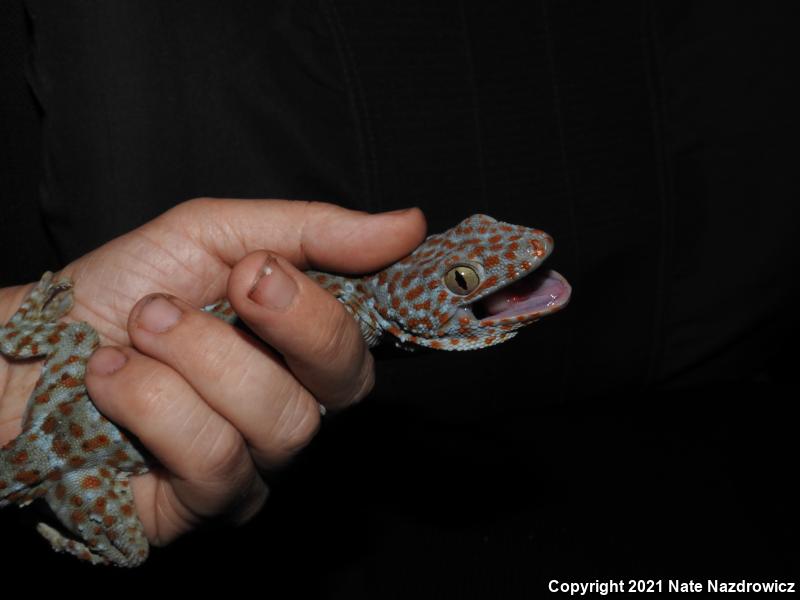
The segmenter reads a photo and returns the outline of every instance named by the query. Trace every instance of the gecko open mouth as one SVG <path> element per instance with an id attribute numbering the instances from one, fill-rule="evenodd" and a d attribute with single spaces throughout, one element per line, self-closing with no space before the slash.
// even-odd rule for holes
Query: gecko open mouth
<path id="1" fill-rule="evenodd" d="M 493 320 L 514 319 L 520 317 L 539 318 L 557 311 L 564 307 L 570 298 L 571 287 L 565 278 L 557 272 L 551 269 L 544 269 L 535 271 L 502 289 L 487 296 L 471 305 L 472 311 L 476 319 L 481 320 L 489 318 Z"/>

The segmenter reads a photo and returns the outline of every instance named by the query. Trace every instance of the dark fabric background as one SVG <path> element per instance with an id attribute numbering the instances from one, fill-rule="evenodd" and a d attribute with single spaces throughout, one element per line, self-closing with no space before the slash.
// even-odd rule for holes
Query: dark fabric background
<path id="1" fill-rule="evenodd" d="M 255 522 L 239 530 L 205 531 L 157 552 L 136 574 L 87 567 L 51 554 L 33 533 L 34 511 L 5 511 L 1 518 L 6 566 L 46 565 L 48 570 L 119 582 L 246 580 L 251 572 L 274 587 L 321 597 L 531 597 L 553 579 L 797 576 L 797 495 L 790 490 L 797 456 L 794 377 L 798 257 L 795 64 L 796 42 L 788 3 L 761 3 L 736 8 L 716 2 L 426 2 L 380 3 L 352 0 L 189 2 L 29 2 L 7 4 L 2 39 L 2 284 L 29 282 L 192 196 L 311 198 L 374 211 L 417 205 L 424 209 L 433 233 L 476 211 L 542 228 L 557 239 L 551 264 L 573 283 L 570 307 L 503 345 L 475 353 L 404 352 L 379 348 L 377 388 L 364 404 L 326 423 L 317 440 L 291 467 L 274 476 L 273 499 Z"/>

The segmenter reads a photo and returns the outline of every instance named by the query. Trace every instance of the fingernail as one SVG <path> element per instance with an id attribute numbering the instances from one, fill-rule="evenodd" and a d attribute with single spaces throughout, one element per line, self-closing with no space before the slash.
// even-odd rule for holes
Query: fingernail
<path id="1" fill-rule="evenodd" d="M 174 326 L 178 321 L 182 314 L 181 310 L 163 296 L 156 295 L 148 298 L 145 304 L 140 310 L 136 323 L 144 329 L 153 333 L 161 333 L 165 332 Z"/>
<path id="2" fill-rule="evenodd" d="M 102 347 L 93 354 L 87 364 L 87 368 L 89 373 L 103 376 L 110 375 L 121 369 L 127 363 L 127 356 L 118 350 L 112 347 Z"/>
<path id="3" fill-rule="evenodd" d="M 283 309 L 290 305 L 297 291 L 297 286 L 293 279 L 282 269 L 275 258 L 270 256 L 259 272 L 258 278 L 251 289 L 248 295 L 250 299 L 264 307 L 272 309 Z"/>

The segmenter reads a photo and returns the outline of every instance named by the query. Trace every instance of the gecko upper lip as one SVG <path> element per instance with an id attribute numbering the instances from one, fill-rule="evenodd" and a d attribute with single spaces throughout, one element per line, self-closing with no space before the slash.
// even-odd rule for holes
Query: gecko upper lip
<path id="1" fill-rule="evenodd" d="M 571 287 L 565 278 L 557 272 L 551 269 L 542 269 L 533 272 L 513 283 L 491 294 L 472 305 L 472 312 L 479 321 L 490 317 L 494 320 L 508 318 L 516 318 L 521 316 L 540 317 L 556 311 L 564 307 L 568 301 L 571 293 Z"/>

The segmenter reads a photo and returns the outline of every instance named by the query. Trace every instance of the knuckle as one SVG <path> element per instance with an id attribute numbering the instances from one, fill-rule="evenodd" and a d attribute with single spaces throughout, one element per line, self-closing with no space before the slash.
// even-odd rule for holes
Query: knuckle
<path id="1" fill-rule="evenodd" d="M 215 436 L 210 439 L 205 431 L 202 438 L 198 438 L 192 445 L 196 447 L 196 469 L 198 478 L 212 481 L 237 479 L 246 468 L 249 463 L 249 455 L 247 446 L 243 438 L 233 426 L 224 426 L 218 430 Z"/>
<path id="2" fill-rule="evenodd" d="M 346 311 L 340 303 L 334 300 L 335 304 L 331 304 L 335 308 L 329 318 L 320 320 L 320 325 L 317 329 L 317 334 L 310 346 L 310 352 L 314 359 L 326 364 L 337 362 L 344 356 L 348 356 L 347 350 L 357 344 L 361 337 L 355 330 L 357 326 L 352 318 Z"/>
<path id="3" fill-rule="evenodd" d="M 170 413 L 179 395 L 177 388 L 174 373 L 170 370 L 157 366 L 149 371 L 137 369 L 138 377 L 132 380 L 124 379 L 119 381 L 120 386 L 125 390 L 119 390 L 117 397 L 126 399 L 124 403 L 119 407 L 132 421 L 144 423 L 159 419 Z"/>
<path id="4" fill-rule="evenodd" d="M 318 431 L 320 424 L 320 413 L 317 403 L 303 387 L 297 391 L 288 395 L 284 404 L 268 434 L 264 449 L 268 462 L 284 462 L 307 445 Z"/>
<path id="5" fill-rule="evenodd" d="M 374 359 L 371 353 L 367 350 L 365 350 L 366 356 L 362 363 L 362 370 L 359 379 L 360 384 L 353 395 L 352 403 L 357 403 L 366 397 L 372 390 L 375 384 L 375 377 Z"/>

